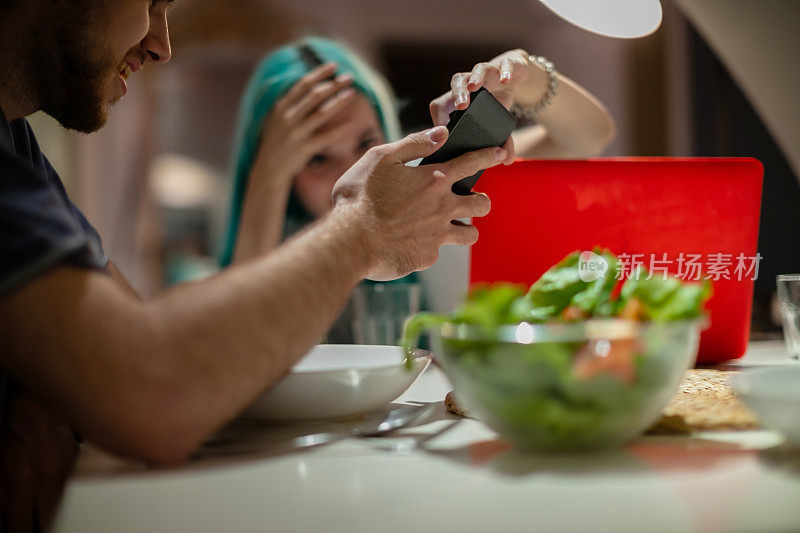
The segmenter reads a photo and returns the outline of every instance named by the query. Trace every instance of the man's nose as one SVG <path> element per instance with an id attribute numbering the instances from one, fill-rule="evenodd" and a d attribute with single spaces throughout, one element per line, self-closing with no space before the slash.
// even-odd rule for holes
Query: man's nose
<path id="1" fill-rule="evenodd" d="M 155 63 L 165 63 L 169 61 L 171 57 L 171 48 L 168 28 L 166 16 L 162 17 L 151 19 L 151 23 L 150 30 L 142 42 L 142 46 L 146 53 L 149 60 Z"/>

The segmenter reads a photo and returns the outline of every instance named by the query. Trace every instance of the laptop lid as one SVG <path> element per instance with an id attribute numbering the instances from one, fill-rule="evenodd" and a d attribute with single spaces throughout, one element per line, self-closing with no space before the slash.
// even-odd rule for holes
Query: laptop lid
<path id="1" fill-rule="evenodd" d="M 760 259 L 757 248 L 763 169 L 759 161 L 751 158 L 616 158 L 587 160 L 521 160 L 510 166 L 488 169 L 475 189 L 488 194 L 492 201 L 492 213 L 473 222 L 480 232 L 478 243 L 472 247 L 470 283 L 505 281 L 530 284 L 552 265 L 574 250 L 590 250 L 597 245 L 609 249 L 621 258 L 623 271 L 640 264 L 657 276 L 667 272 L 687 280 L 708 277 L 713 283 L 715 293 L 707 305 L 712 324 L 702 335 L 698 362 L 712 363 L 739 357 L 745 352 L 749 334 L 753 286 Z"/>

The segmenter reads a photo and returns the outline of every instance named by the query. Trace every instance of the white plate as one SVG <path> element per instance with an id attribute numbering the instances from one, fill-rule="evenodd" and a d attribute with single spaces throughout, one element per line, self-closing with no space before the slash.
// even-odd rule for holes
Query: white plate
<path id="1" fill-rule="evenodd" d="M 752 370 L 747 370 L 731 378 L 730 383 L 737 394 L 764 425 L 784 434 L 789 442 L 795 445 L 800 445 L 800 367 L 792 367 L 782 366 L 780 367 Z"/>
<path id="2" fill-rule="evenodd" d="M 319 345 L 296 364 L 285 378 L 258 398 L 253 404 L 244 411 L 243 417 L 252 420 L 294 422 L 328 420 L 348 418 L 383 407 L 402 394 L 428 365 L 431 358 L 431 352 L 419 349 L 415 350 L 412 368 L 408 370 L 404 363 L 404 349 L 395 346 L 361 345 Z"/>

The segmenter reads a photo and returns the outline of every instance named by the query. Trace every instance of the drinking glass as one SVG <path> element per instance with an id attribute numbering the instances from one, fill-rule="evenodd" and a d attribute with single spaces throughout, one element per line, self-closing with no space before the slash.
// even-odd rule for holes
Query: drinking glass
<path id="1" fill-rule="evenodd" d="M 406 319 L 420 310 L 421 287 L 418 283 L 402 283 L 380 283 L 359 285 L 352 294 L 351 303 L 353 311 L 353 333 L 356 344 L 397 345 L 403 333 L 404 324 Z"/>
<path id="2" fill-rule="evenodd" d="M 787 349 L 793 358 L 800 359 L 800 274 L 777 275 L 777 289 L 783 324 L 784 337 Z"/>

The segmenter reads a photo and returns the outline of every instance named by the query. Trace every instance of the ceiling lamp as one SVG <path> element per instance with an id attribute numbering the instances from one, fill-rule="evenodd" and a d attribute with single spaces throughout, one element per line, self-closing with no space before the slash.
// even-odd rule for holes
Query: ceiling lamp
<path id="1" fill-rule="evenodd" d="M 652 33 L 660 26 L 662 15 L 662 8 L 659 0 L 539 0 L 557 15 L 567 21 L 590 32 L 610 37 L 621 38 L 634 38 L 643 37 Z"/>

